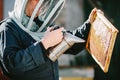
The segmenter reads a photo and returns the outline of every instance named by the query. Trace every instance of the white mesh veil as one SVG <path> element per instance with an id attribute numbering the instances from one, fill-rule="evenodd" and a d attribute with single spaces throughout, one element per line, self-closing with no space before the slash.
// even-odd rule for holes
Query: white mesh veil
<path id="1" fill-rule="evenodd" d="M 66 0 L 39 0 L 39 1 L 34 10 L 31 17 L 30 18 L 27 26 L 26 27 L 28 30 L 32 28 L 33 27 L 32 24 L 35 16 L 39 9 L 40 8 L 41 8 L 41 12 L 38 17 L 39 19 L 39 20 L 43 21 L 43 24 L 40 26 L 38 27 L 40 27 L 38 31 L 36 32 L 38 32 L 42 31 L 52 23 L 53 23 L 56 18 L 59 14 L 64 5 L 65 1 Z M 25 7 L 27 3 L 28 0 L 16 0 L 15 3 L 14 10 L 16 19 L 17 18 L 20 22 L 22 22 L 22 18 L 25 16 L 23 16 L 25 11 Z"/>

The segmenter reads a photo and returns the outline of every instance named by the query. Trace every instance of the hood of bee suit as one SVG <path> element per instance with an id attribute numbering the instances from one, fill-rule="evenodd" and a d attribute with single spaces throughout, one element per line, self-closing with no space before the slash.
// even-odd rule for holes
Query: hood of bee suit
<path id="1" fill-rule="evenodd" d="M 47 27 L 51 25 L 55 20 L 59 14 L 63 7 L 65 3 L 65 0 L 39 0 L 34 10 L 33 9 L 32 15 L 28 17 L 25 13 L 25 10 L 28 0 L 15 0 L 14 10 L 11 12 L 9 12 L 9 15 L 22 29 L 28 33 L 35 39 L 36 39 L 36 36 L 39 35 L 40 35 L 40 33 L 45 31 Z M 40 12 L 38 16 L 37 17 L 36 19 L 35 17 L 36 15 L 39 10 L 40 8 Z"/>

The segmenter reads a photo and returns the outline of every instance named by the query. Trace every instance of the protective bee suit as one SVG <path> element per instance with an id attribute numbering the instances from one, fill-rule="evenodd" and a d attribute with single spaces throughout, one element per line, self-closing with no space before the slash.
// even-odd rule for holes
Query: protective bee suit
<path id="1" fill-rule="evenodd" d="M 9 18 L 5 20 L 1 23 L 1 40 L 0 44 L 1 46 L 0 50 L 1 48 L 0 56 L 1 54 L 1 61 L 3 65 L 3 68 L 6 70 L 7 74 L 11 80 L 59 80 L 58 64 L 58 60 L 54 62 L 49 59 L 47 55 L 49 53 L 48 50 L 46 50 L 40 41 L 42 38 L 47 27 L 51 25 L 57 17 L 61 10 L 64 5 L 65 1 L 66 0 L 39 0 L 39 1 L 36 7 L 33 12 L 32 16 L 31 17 L 26 15 L 25 12 L 25 8 L 28 0 L 16 0 L 15 3 L 14 10 L 11 12 L 9 12 Z M 87 36 L 89 32 L 90 27 L 90 23 L 89 22 L 85 22 L 82 26 L 77 28 L 77 29 L 72 31 L 68 31 L 68 32 L 85 40 L 87 40 Z M 66 53 L 72 54 L 76 54 L 80 51 L 85 47 L 85 43 L 80 43 L 82 44 L 77 44 L 70 48 Z M 41 7 L 42 11 L 37 18 L 34 18 L 37 12 L 40 7 Z"/>

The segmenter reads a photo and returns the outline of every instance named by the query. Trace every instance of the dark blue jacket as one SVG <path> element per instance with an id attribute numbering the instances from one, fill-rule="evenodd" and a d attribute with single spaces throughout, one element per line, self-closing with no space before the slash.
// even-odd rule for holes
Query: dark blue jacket
<path id="1" fill-rule="evenodd" d="M 3 56 L 4 63 L 8 71 L 9 71 L 8 76 L 9 76 L 11 80 L 58 80 L 59 78 L 58 65 L 58 61 L 54 62 L 53 62 L 48 58 L 46 53 L 48 52 L 43 46 L 41 42 L 37 42 L 27 33 L 20 28 L 12 19 L 8 19 L 6 25 L 6 47 L 4 51 L 4 58 Z M 87 38 L 89 31 L 90 27 L 90 23 L 84 23 L 83 26 L 79 27 L 78 29 L 74 30 L 75 35 L 84 39 L 87 40 Z M 83 44 L 75 44 L 72 48 L 65 52 L 71 54 L 76 54 L 83 49 L 84 49 L 85 45 L 85 43 L 81 43 Z M 73 31 L 69 31 L 67 32 L 73 33 Z"/>

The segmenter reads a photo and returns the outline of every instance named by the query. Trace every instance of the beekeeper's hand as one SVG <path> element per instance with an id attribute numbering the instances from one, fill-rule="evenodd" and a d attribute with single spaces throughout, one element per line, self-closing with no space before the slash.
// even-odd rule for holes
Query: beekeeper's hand
<path id="1" fill-rule="evenodd" d="M 53 30 L 53 27 L 51 27 L 46 30 L 48 31 L 46 31 L 44 36 L 41 41 L 43 45 L 45 48 L 46 49 L 47 49 L 56 45 L 60 43 L 63 39 L 63 32 L 61 32 L 65 29 L 62 27 L 58 28 L 60 29 Z"/>

